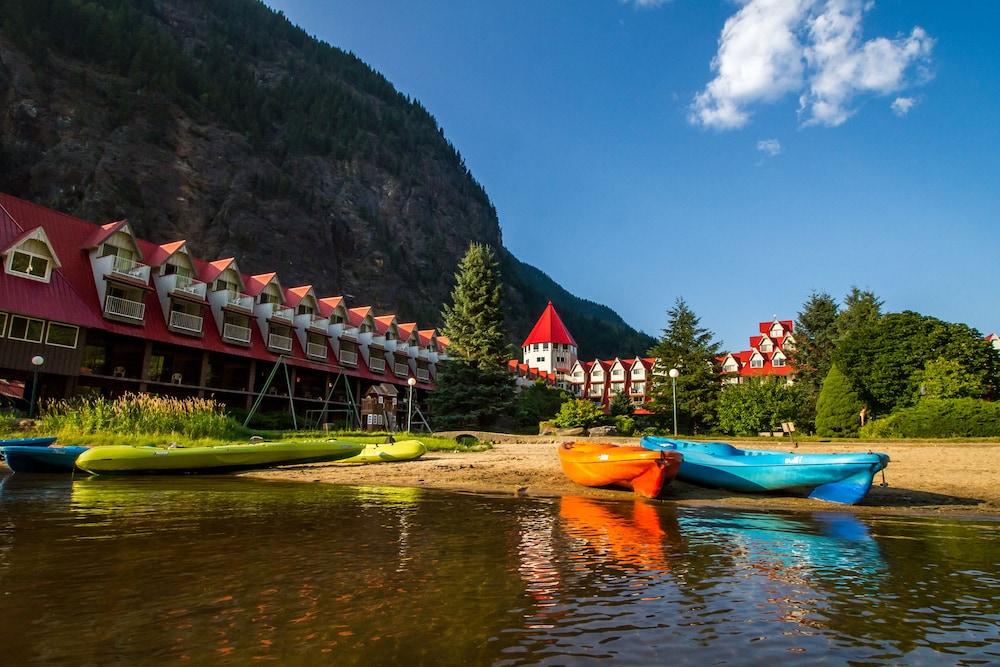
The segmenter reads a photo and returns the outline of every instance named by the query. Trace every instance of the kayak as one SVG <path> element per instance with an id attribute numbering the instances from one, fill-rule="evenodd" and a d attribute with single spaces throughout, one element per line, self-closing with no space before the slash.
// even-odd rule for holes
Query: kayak
<path id="1" fill-rule="evenodd" d="M 803 454 L 762 450 L 743 450 L 723 442 L 695 442 L 647 436 L 639 442 L 642 446 L 652 451 L 670 451 L 682 453 L 684 458 L 678 473 L 678 479 L 699 485 L 742 492 L 804 491 L 810 498 L 845 504 L 855 504 L 869 492 L 875 474 L 885 468 L 889 462 L 889 456 L 881 453 L 853 453 Z"/>
<path id="2" fill-rule="evenodd" d="M 150 474 L 221 473 L 307 463 L 339 460 L 360 454 L 363 445 L 336 441 L 300 442 L 254 443 L 211 447 L 167 448 L 136 446 L 100 446 L 91 448 L 77 459 L 77 467 L 93 474 Z"/>
<path id="3" fill-rule="evenodd" d="M 15 446 L 25 446 L 46 447 L 56 442 L 57 438 L 54 436 L 45 436 L 43 437 L 35 437 L 4 439 L 0 439 L 0 447 Z"/>
<path id="4" fill-rule="evenodd" d="M 651 498 L 656 497 L 664 484 L 669 483 L 676 476 L 683 455 L 670 451 L 657 451 L 631 446 L 617 446 L 612 444 L 572 442 L 562 444 L 559 448 L 559 457 L 564 474 L 576 483 L 590 487 L 616 486 L 633 490 L 638 495 Z"/>
<path id="5" fill-rule="evenodd" d="M 86 451 L 88 447 L 76 446 L 49 447 L 8 445 L 0 447 L 8 467 L 16 473 L 69 473 L 76 469 L 75 463 L 79 455 Z"/>
<path id="6" fill-rule="evenodd" d="M 415 460 L 427 452 L 426 447 L 418 440 L 405 440 L 392 443 L 372 444 L 365 445 L 360 454 L 344 459 L 339 460 L 338 463 L 364 463 L 393 462 Z"/>

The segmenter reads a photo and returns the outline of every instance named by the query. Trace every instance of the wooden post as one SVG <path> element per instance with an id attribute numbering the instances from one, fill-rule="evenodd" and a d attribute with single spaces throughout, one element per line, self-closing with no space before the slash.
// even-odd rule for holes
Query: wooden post
<path id="1" fill-rule="evenodd" d="M 151 362 L 153 343 L 151 340 L 146 340 L 141 365 L 139 391 L 143 392 L 148 390 L 148 385 Z"/>

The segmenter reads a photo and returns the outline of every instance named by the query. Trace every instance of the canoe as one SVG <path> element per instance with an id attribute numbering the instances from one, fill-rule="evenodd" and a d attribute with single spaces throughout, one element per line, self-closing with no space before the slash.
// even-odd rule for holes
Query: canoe
<path id="1" fill-rule="evenodd" d="M 658 495 L 663 485 L 670 482 L 676 475 L 683 455 L 669 451 L 657 451 L 631 446 L 617 446 L 612 444 L 572 442 L 559 446 L 559 457 L 564 474 L 576 483 L 590 487 L 616 486 L 633 490 L 638 495 L 651 498 Z"/>
<path id="2" fill-rule="evenodd" d="M 372 444 L 365 445 L 360 454 L 337 461 L 342 464 L 353 463 L 366 463 L 393 462 L 415 460 L 427 452 L 426 447 L 418 440 L 405 440 L 392 443 Z"/>
<path id="3" fill-rule="evenodd" d="M 77 459 L 77 467 L 93 474 L 147 474 L 220 473 L 267 468 L 277 466 L 339 460 L 360 454 L 363 445 L 336 441 L 314 441 L 289 443 L 253 443 L 212 447 L 164 448 L 133 446 L 100 446 L 91 448 Z"/>
<path id="4" fill-rule="evenodd" d="M 0 447 L 8 467 L 16 473 L 69 473 L 75 470 L 75 463 L 79 455 L 86 451 L 88 447 L 76 446 L 48 447 L 8 445 Z"/>
<path id="5" fill-rule="evenodd" d="M 678 473 L 678 480 L 704 486 L 742 492 L 803 491 L 811 498 L 845 504 L 855 504 L 869 492 L 875 474 L 885 468 L 889 462 L 889 456 L 881 453 L 853 453 L 803 454 L 762 450 L 743 450 L 723 442 L 695 442 L 646 436 L 639 443 L 652 451 L 672 451 L 682 453 L 684 458 Z"/>
<path id="6" fill-rule="evenodd" d="M 34 437 L 22 438 L 4 439 L 0 440 L 0 447 L 15 446 L 25 446 L 46 447 L 56 442 L 57 438 L 54 436 L 46 436 L 42 437 Z"/>

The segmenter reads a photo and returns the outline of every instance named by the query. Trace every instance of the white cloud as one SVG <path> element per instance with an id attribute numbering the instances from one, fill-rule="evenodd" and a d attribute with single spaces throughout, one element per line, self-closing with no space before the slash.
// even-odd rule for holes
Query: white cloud
<path id="1" fill-rule="evenodd" d="M 759 140 L 756 145 L 757 146 L 757 150 L 772 157 L 776 156 L 781 153 L 782 148 L 780 142 L 776 139 L 767 139 Z"/>
<path id="2" fill-rule="evenodd" d="M 909 97 L 898 97 L 890 104 L 893 113 L 899 117 L 906 116 L 909 112 L 916 104 L 916 99 Z"/>
<path id="3" fill-rule="evenodd" d="M 800 114 L 805 124 L 840 125 L 854 113 L 851 103 L 858 94 L 868 93 L 886 95 L 900 91 L 911 83 L 906 73 L 915 65 L 925 65 L 929 60 L 934 41 L 921 27 L 915 27 L 908 36 L 891 39 L 880 37 L 865 41 L 861 38 L 863 14 L 874 5 L 860 0 L 738 0 L 744 5 L 725 22 L 711 66 L 716 75 L 694 99 L 689 116 L 690 123 L 718 129 L 730 129 L 744 126 L 750 119 L 749 107 L 756 103 L 773 102 L 792 92 L 799 92 Z"/>

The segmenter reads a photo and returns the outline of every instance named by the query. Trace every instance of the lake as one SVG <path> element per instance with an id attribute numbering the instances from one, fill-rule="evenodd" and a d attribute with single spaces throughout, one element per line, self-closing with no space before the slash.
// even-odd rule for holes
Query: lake
<path id="1" fill-rule="evenodd" d="M 0 654 L 4 665 L 35 663 L 76 665 L 270 662 L 289 665 L 344 664 L 512 665 L 525 664 L 738 664 L 783 661 L 814 663 L 998 664 L 1000 658 L 1000 522 L 895 516 L 859 517 L 843 512 L 799 513 L 687 508 L 655 502 L 475 495 L 401 488 L 282 483 L 235 478 L 80 478 L 16 475 L 5 478 L 0 492 Z"/>

